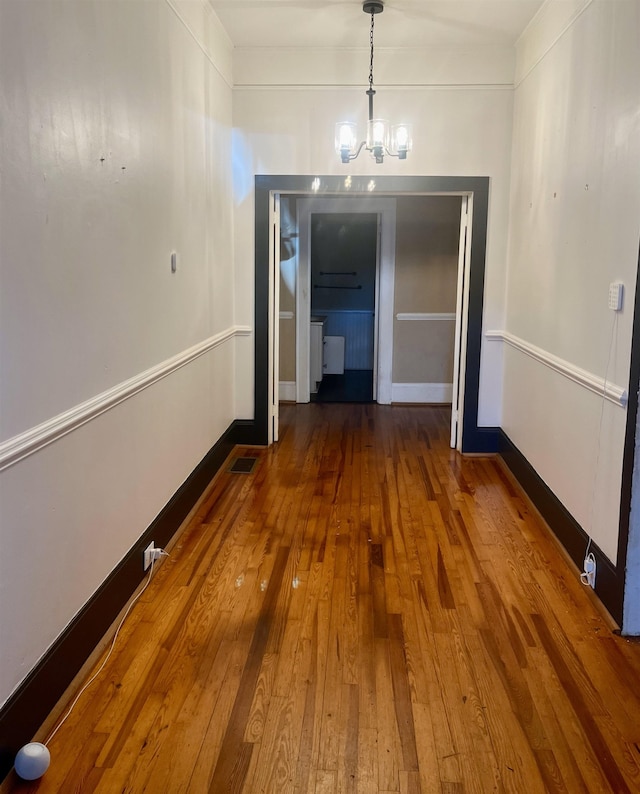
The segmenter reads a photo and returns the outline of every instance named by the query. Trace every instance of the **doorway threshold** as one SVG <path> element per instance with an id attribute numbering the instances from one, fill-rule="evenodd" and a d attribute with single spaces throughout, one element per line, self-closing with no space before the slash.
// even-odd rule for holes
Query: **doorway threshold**
<path id="1" fill-rule="evenodd" d="M 324 403 L 338 402 L 373 403 L 373 370 L 345 370 L 344 374 L 325 375 L 320 384 L 318 391 L 310 395 L 310 401 Z"/>

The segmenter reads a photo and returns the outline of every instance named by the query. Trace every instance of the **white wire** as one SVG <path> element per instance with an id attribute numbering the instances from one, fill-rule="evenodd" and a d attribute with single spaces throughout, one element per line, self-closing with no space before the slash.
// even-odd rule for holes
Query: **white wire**
<path id="1" fill-rule="evenodd" d="M 155 556 L 151 561 L 150 571 L 145 584 L 136 597 L 132 600 L 120 622 L 115 633 L 108 652 L 103 662 L 95 673 L 81 689 L 60 721 L 43 744 L 46 746 L 53 738 L 71 714 L 82 695 L 101 673 L 112 655 L 119 633 L 123 625 L 131 610 L 143 594 L 151 582 L 154 570 Z M 163 550 L 159 550 L 162 556 L 169 556 L 169 554 Z"/>
<path id="2" fill-rule="evenodd" d="M 618 323 L 618 314 L 615 313 L 611 328 L 607 360 L 603 384 L 597 441 L 596 456 L 593 480 L 589 519 L 589 532 L 593 532 L 593 519 L 595 510 L 596 488 L 598 478 L 600 458 L 602 430 L 605 400 L 608 384 L 608 376 L 611 360 L 613 343 L 616 336 L 616 331 Z M 589 534 L 584 560 L 592 560 L 595 564 L 595 555 L 589 554 L 592 542 L 592 538 Z M 589 584 L 585 571 L 580 576 L 582 584 Z"/>

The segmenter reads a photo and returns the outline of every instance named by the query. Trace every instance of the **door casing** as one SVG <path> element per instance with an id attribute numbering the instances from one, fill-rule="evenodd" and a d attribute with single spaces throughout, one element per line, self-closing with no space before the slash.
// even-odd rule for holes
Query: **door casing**
<path id="1" fill-rule="evenodd" d="M 375 191 L 375 197 L 407 195 L 465 195 L 473 197 L 472 244 L 469 258 L 467 320 L 464 341 L 466 348 L 464 355 L 465 372 L 464 395 L 462 402 L 462 452 L 483 453 L 498 451 L 499 429 L 478 426 L 478 406 L 487 230 L 489 187 L 489 177 L 475 176 L 381 176 L 373 180 L 369 177 L 352 176 L 347 179 L 337 176 L 316 177 L 284 175 L 258 175 L 255 179 L 255 318 L 254 403 L 253 436 L 257 443 L 268 443 L 268 428 L 271 413 L 269 391 L 269 326 L 275 322 L 273 304 L 269 300 L 270 259 L 269 238 L 270 199 L 273 193 L 345 196 L 354 195 L 369 196 Z"/>

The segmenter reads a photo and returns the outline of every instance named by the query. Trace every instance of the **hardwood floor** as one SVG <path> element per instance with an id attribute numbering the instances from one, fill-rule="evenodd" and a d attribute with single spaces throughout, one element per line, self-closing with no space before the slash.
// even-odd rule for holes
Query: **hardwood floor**
<path id="1" fill-rule="evenodd" d="M 443 408 L 364 405 L 282 406 L 280 443 L 267 450 L 239 450 L 260 459 L 252 474 L 220 473 L 202 506 L 129 616 L 109 664 L 50 744 L 52 766 L 39 784 L 11 782 L 6 790 L 49 792 L 234 792 L 257 793 L 416 792 L 451 794 L 499 792 L 640 792 L 640 645 L 617 636 L 497 458 L 462 458 L 447 447 L 449 412 Z"/>

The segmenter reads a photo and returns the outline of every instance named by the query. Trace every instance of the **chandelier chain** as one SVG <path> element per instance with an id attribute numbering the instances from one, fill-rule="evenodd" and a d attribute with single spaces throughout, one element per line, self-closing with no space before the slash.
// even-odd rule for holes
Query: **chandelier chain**
<path id="1" fill-rule="evenodd" d="M 373 71 L 374 49 L 374 22 L 375 14 L 372 10 L 371 16 L 370 39 L 370 63 L 369 82 L 369 86 L 371 90 L 373 87 Z"/>

